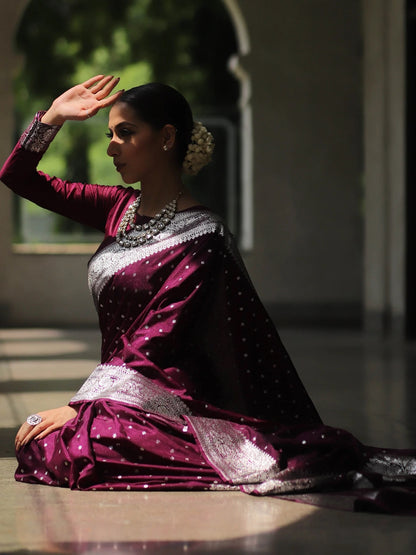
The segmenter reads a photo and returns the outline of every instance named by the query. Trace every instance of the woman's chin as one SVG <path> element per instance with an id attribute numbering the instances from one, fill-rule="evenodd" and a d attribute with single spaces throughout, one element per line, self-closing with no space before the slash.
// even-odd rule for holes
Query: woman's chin
<path id="1" fill-rule="evenodd" d="M 125 184 L 130 185 L 134 184 L 138 182 L 137 180 L 128 176 L 123 176 L 122 174 L 122 179 Z"/>

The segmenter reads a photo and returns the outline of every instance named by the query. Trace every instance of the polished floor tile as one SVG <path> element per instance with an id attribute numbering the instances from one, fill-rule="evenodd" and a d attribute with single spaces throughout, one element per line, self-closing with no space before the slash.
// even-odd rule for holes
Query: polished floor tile
<path id="1" fill-rule="evenodd" d="M 412 554 L 416 552 L 416 522 L 414 518 L 350 513 L 313 507 L 273 498 L 257 498 L 234 492 L 81 492 L 14 482 L 13 436 L 19 424 L 29 413 L 66 402 L 95 365 L 98 358 L 98 335 L 95 331 L 32 330 L 0 330 L 0 446 L 0 483 L 2 495 L 0 505 L 0 553 L 81 553 L 85 554 L 130 553 L 188 553 L 359 554 Z M 398 447 L 416 446 L 416 417 L 413 405 L 416 389 L 416 347 L 372 338 L 346 331 L 284 330 L 281 335 L 307 387 L 326 423 L 349 429 L 365 443 Z"/>

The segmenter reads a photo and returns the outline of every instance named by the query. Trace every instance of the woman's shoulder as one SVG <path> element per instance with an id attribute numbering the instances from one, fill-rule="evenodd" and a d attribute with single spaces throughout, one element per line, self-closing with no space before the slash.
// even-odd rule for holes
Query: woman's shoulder
<path id="1" fill-rule="evenodd" d="M 128 204 L 134 201 L 137 197 L 138 191 L 132 187 L 126 187 L 122 185 L 94 185 L 97 189 L 99 195 L 105 198 L 111 199 L 114 203 L 123 205 Z"/>
<path id="2" fill-rule="evenodd" d="M 199 245 L 200 248 L 207 248 L 211 247 L 217 250 L 222 247 L 234 250 L 236 249 L 235 240 L 226 223 L 222 217 L 205 206 L 201 205 L 195 205 L 183 210 L 178 211 L 171 225 L 171 232 L 177 242 L 184 243 L 189 242 L 190 245 Z"/>
<path id="3" fill-rule="evenodd" d="M 175 218 L 177 230 L 187 230 L 196 234 L 207 234 L 209 233 L 223 235 L 228 234 L 229 232 L 225 222 L 221 217 L 210 209 L 203 205 L 194 205 L 178 211 Z"/>

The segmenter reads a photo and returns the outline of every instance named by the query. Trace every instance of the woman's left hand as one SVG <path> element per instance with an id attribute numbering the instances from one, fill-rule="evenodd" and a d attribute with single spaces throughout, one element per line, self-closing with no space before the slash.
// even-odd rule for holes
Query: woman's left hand
<path id="1" fill-rule="evenodd" d="M 16 452 L 23 446 L 29 443 L 33 439 L 42 439 L 53 431 L 62 428 L 66 423 L 77 415 L 77 411 L 74 407 L 68 406 L 64 406 L 58 408 L 44 411 L 37 413 L 42 419 L 40 423 L 34 426 L 29 424 L 26 422 L 22 424 L 16 436 L 15 443 Z"/>

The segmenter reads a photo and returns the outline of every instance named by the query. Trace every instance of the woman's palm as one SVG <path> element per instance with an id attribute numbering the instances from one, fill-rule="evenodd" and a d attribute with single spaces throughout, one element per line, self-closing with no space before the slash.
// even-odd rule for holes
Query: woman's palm
<path id="1" fill-rule="evenodd" d="M 111 76 L 105 76 L 99 75 L 71 88 L 54 100 L 51 109 L 54 114 L 58 119 L 63 121 L 70 120 L 84 120 L 94 115 L 101 109 L 111 105 L 119 98 L 123 91 L 120 91 L 109 96 L 112 91 L 120 80 Z"/>

